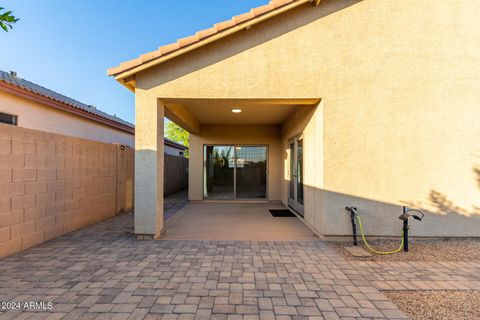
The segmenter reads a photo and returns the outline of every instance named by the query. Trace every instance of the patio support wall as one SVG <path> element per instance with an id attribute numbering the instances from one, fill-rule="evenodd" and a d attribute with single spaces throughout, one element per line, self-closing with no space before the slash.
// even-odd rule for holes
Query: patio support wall
<path id="1" fill-rule="evenodd" d="M 159 235 L 163 225 L 163 201 L 164 147 L 163 143 L 164 127 L 164 105 L 156 97 L 138 89 L 136 92 L 136 121 L 135 152 L 135 232 L 139 239 L 153 239 Z"/>

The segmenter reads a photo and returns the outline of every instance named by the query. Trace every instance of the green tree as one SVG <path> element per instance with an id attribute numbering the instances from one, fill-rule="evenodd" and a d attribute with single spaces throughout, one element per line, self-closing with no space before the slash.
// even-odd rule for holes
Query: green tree
<path id="1" fill-rule="evenodd" d="M 169 139 L 188 147 L 189 145 L 189 135 L 188 131 L 185 130 L 173 122 L 171 121 L 166 121 L 166 123 L 165 136 Z M 186 150 L 185 154 L 185 158 L 189 156 L 189 154 L 188 150 Z"/>
<path id="2" fill-rule="evenodd" d="M 12 15 L 12 11 L 9 11 L 3 12 L 5 9 L 2 7 L 0 7 L 0 26 L 4 31 L 8 32 L 9 27 L 11 29 L 12 29 L 12 25 L 18 21 L 19 19 Z"/>

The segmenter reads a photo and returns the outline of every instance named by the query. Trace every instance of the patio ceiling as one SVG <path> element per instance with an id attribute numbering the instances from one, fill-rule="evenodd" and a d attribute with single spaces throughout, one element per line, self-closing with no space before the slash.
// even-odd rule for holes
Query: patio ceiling
<path id="1" fill-rule="evenodd" d="M 162 99 L 166 106 L 166 117 L 175 122 L 186 129 L 191 132 L 195 132 L 200 125 L 276 125 L 281 124 L 287 119 L 299 108 L 309 108 L 313 107 L 319 103 L 319 99 Z M 241 113 L 233 113 L 231 109 L 242 109 Z"/>

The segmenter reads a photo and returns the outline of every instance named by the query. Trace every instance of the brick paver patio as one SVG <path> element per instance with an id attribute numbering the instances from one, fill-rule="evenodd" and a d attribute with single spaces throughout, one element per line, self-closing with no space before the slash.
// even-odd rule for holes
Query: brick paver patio
<path id="1" fill-rule="evenodd" d="M 346 261 L 322 241 L 267 242 L 263 241 L 137 241 L 132 233 L 132 214 L 126 214 L 51 241 L 0 261 L 0 302 L 53 301 L 53 309 L 48 312 L 21 310 L 0 311 L 0 319 L 358 319 L 407 318 L 376 288 L 385 289 L 379 283 L 402 284 L 402 281 L 417 281 L 417 291 L 421 281 L 457 283 L 457 287 L 478 285 L 479 264 L 471 263 L 460 271 L 457 264 L 431 263 L 423 272 L 413 264 Z"/>
<path id="2" fill-rule="evenodd" d="M 364 262 L 356 261 L 352 263 L 357 271 L 373 284 L 374 286 L 383 291 L 398 290 L 475 290 L 480 291 L 480 263 L 476 262 L 434 261 L 411 261 L 407 262 L 395 261 L 380 261 L 376 262 L 366 261 Z"/>

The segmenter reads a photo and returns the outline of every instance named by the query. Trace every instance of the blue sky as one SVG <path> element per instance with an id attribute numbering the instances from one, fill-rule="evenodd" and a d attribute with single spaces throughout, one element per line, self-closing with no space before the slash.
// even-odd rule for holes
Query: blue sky
<path id="1" fill-rule="evenodd" d="M 268 0 L 115 0 L 89 0 L 75 1 L 53 0 L 14 0 L 0 1 L 0 6 L 13 11 L 15 15 L 21 19 L 9 33 L 0 32 L 0 69 L 6 71 L 14 70 L 21 77 L 85 103 L 95 105 L 100 109 L 134 123 L 134 94 L 106 75 L 106 69 L 163 45 L 175 41 L 179 38 L 193 34 L 197 31 L 266 3 Z"/>

